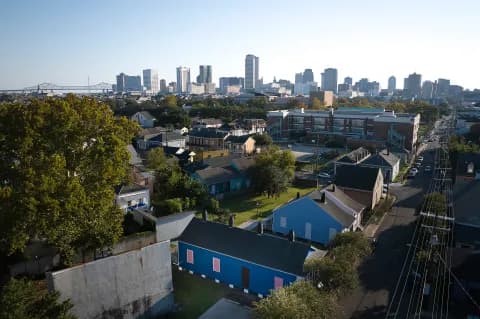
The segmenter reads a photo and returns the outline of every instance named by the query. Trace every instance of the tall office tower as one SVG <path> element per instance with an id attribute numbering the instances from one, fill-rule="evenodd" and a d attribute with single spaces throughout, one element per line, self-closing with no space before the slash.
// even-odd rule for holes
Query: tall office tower
<path id="1" fill-rule="evenodd" d="M 321 86 L 323 91 L 332 91 L 337 94 L 338 75 L 338 73 L 337 69 L 331 68 L 326 68 L 322 74 L 322 84 Z"/>
<path id="2" fill-rule="evenodd" d="M 139 76 L 129 76 L 123 73 L 120 73 L 120 74 L 116 76 L 117 88 L 117 92 L 125 92 L 140 91 L 142 90 L 141 81 L 141 77 Z"/>
<path id="3" fill-rule="evenodd" d="M 252 90 L 259 89 L 259 58 L 254 55 L 250 54 L 247 54 L 245 60 L 245 89 L 248 90 Z"/>
<path id="4" fill-rule="evenodd" d="M 303 83 L 309 83 L 314 82 L 314 74 L 312 70 L 313 69 L 305 69 L 303 75 Z"/>
<path id="5" fill-rule="evenodd" d="M 151 69 L 146 69 L 144 70 L 143 71 L 143 84 L 146 89 L 146 90 L 150 91 L 154 94 L 158 93 L 159 91 L 159 83 L 158 74 L 157 70 Z"/>
<path id="6" fill-rule="evenodd" d="M 177 87 L 177 92 L 180 93 L 187 93 L 188 91 L 188 84 L 191 83 L 190 78 L 190 68 L 180 66 L 176 68 L 177 72 L 177 83 L 176 81 Z"/>
<path id="7" fill-rule="evenodd" d="M 443 79 L 439 78 L 437 82 L 437 88 L 435 97 L 438 98 L 444 98 L 448 96 L 449 92 L 450 84 L 450 80 L 446 79 Z"/>
<path id="8" fill-rule="evenodd" d="M 421 98 L 424 100 L 429 100 L 433 98 L 434 88 L 434 83 L 431 81 L 427 81 L 429 80 L 425 81 L 424 81 L 422 85 Z"/>
<path id="9" fill-rule="evenodd" d="M 199 68 L 199 74 L 197 77 L 197 83 L 203 84 L 208 83 L 212 83 L 212 66 L 210 65 L 200 65 Z"/>
<path id="10" fill-rule="evenodd" d="M 390 76 L 388 80 L 388 92 L 390 93 L 394 93 L 396 89 L 396 80 L 395 76 Z"/>
<path id="11" fill-rule="evenodd" d="M 404 88 L 404 92 L 405 96 L 410 98 L 413 97 L 417 97 L 417 98 L 421 97 L 421 76 L 422 75 L 415 73 L 409 75 L 405 82 L 406 86 L 406 88 Z"/>
<path id="12" fill-rule="evenodd" d="M 161 79 L 160 82 L 160 92 L 164 93 L 167 92 L 167 86 L 166 81 L 165 79 Z"/>
<path id="13" fill-rule="evenodd" d="M 295 76 L 295 84 L 298 84 L 303 83 L 303 75 L 300 71 L 300 73 L 296 73 Z"/>
<path id="14" fill-rule="evenodd" d="M 344 80 L 344 84 L 350 85 L 351 86 L 353 85 L 353 81 L 351 77 L 345 77 Z"/>

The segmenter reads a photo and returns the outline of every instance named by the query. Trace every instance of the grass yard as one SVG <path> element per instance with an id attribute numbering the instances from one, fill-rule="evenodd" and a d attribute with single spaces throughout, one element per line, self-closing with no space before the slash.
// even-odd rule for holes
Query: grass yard
<path id="1" fill-rule="evenodd" d="M 253 219 L 260 219 L 269 215 L 273 209 L 286 203 L 297 196 L 297 191 L 302 196 L 316 189 L 312 187 L 304 188 L 295 187 L 291 186 L 286 193 L 281 193 L 279 197 L 269 198 L 263 195 L 258 196 L 251 193 L 242 194 L 231 198 L 225 199 L 220 202 L 221 207 L 229 210 L 236 215 L 235 220 L 235 224 L 238 225 L 246 221 Z M 258 201 L 259 206 L 255 205 Z"/>
<path id="2" fill-rule="evenodd" d="M 179 311 L 173 314 L 168 316 L 168 318 L 179 319 L 195 319 L 197 318 L 221 298 L 227 294 L 229 288 L 208 279 L 204 279 L 198 276 L 192 275 L 185 271 L 180 271 L 172 266 L 175 304 L 179 305 Z"/>

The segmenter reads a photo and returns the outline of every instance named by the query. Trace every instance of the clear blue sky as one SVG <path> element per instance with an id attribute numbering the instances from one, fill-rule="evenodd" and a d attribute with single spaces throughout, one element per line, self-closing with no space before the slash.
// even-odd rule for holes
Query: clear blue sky
<path id="1" fill-rule="evenodd" d="M 450 78 L 453 83 L 469 88 L 479 87 L 480 63 L 480 0 L 411 0 L 395 1 L 299 0 L 293 1 L 271 0 L 204 0 L 200 1 L 162 0 L 0 0 L 0 88 L 19 88 L 45 82 L 61 84 L 86 84 L 88 75 L 91 83 L 106 82 L 113 83 L 117 73 L 140 74 L 143 68 L 157 68 L 161 77 L 174 82 L 176 66 L 182 65 L 191 67 L 193 77 L 198 75 L 198 64 L 212 64 L 216 84 L 220 76 L 244 76 L 244 56 L 250 52 L 260 57 L 260 73 L 266 83 L 275 77 L 293 80 L 295 73 L 311 67 L 318 81 L 323 68 L 336 67 L 339 71 L 339 77 L 352 76 L 355 81 L 362 77 L 379 81 L 384 88 L 389 75 L 397 76 L 397 86 L 403 87 L 403 78 L 413 72 L 421 73 L 424 79 Z"/>

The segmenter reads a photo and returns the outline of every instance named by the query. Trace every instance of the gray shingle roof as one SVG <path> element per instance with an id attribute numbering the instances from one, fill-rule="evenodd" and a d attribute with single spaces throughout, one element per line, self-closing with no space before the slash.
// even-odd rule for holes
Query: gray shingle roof
<path id="1" fill-rule="evenodd" d="M 142 114 L 145 119 L 150 120 L 156 120 L 156 119 L 152 114 L 147 111 L 141 111 L 140 114 Z"/>
<path id="2" fill-rule="evenodd" d="M 380 168 L 374 168 L 357 166 L 343 165 L 336 168 L 335 184 L 341 187 L 345 187 L 369 191 L 373 191 L 377 178 Z"/>
<path id="3" fill-rule="evenodd" d="M 342 163 L 348 163 L 353 164 L 361 161 L 367 157 L 370 154 L 368 150 L 362 147 L 360 147 L 356 149 L 347 154 L 344 155 L 344 156 L 337 160 L 337 162 Z"/>
<path id="4" fill-rule="evenodd" d="M 378 166 L 386 166 L 393 167 L 398 163 L 399 159 L 397 156 L 390 152 L 389 153 L 388 155 L 386 151 L 381 152 L 373 155 L 368 158 L 361 163 L 361 164 Z"/>
<path id="5" fill-rule="evenodd" d="M 217 252 L 251 262 L 301 276 L 304 275 L 303 270 L 303 265 L 311 247 L 299 242 L 292 242 L 285 239 L 267 234 L 260 235 L 254 232 L 218 223 L 201 220 L 194 217 L 178 240 Z"/>
<path id="6" fill-rule="evenodd" d="M 232 160 L 232 164 L 235 165 L 236 168 L 241 171 L 245 171 L 247 170 L 254 165 L 255 165 L 255 158 L 251 157 L 242 157 L 240 158 L 236 158 Z"/>
<path id="7" fill-rule="evenodd" d="M 347 206 L 357 212 L 360 212 L 366 208 L 363 204 L 359 203 L 353 199 L 341 190 L 340 188 L 336 187 L 334 192 L 332 187 L 331 185 L 323 189 L 330 194 L 335 197 Z"/>
<path id="8" fill-rule="evenodd" d="M 324 203 L 321 202 L 322 192 L 324 192 L 320 190 L 316 190 L 307 195 L 307 196 L 313 200 L 314 200 L 316 204 L 320 207 L 332 217 L 345 227 L 351 226 L 355 220 L 354 216 L 346 212 L 335 204 L 327 199 Z"/>
<path id="9" fill-rule="evenodd" d="M 231 135 L 227 137 L 226 141 L 231 143 L 234 144 L 244 144 L 250 137 L 249 135 L 235 136 Z"/>
<path id="10" fill-rule="evenodd" d="M 146 187 L 133 183 L 130 184 L 117 186 L 115 189 L 115 193 L 118 195 L 126 194 L 141 191 L 148 191 L 148 187 L 147 189 Z"/>
<path id="11" fill-rule="evenodd" d="M 207 167 L 207 168 L 199 170 L 195 172 L 202 180 L 205 184 L 209 185 L 214 184 L 221 183 L 229 181 L 233 178 L 237 177 L 237 174 L 231 170 L 221 167 Z"/>
<path id="12" fill-rule="evenodd" d="M 216 130 L 217 129 L 211 128 L 207 128 L 203 129 L 193 130 L 189 132 L 189 135 L 195 137 L 213 138 L 226 139 L 224 138 L 228 136 L 228 133 Z"/>

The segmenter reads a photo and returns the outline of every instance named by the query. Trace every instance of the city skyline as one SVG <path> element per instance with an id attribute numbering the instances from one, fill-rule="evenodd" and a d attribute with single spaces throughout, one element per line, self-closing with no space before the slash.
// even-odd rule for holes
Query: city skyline
<path id="1" fill-rule="evenodd" d="M 296 73 L 307 68 L 313 69 L 315 79 L 320 79 L 324 69 L 333 68 L 338 69 L 338 80 L 348 76 L 357 81 L 362 78 L 380 82 L 382 88 L 387 88 L 388 78 L 393 74 L 397 79 L 397 89 L 402 87 L 402 79 L 415 72 L 422 75 L 422 80 L 450 79 L 452 84 L 458 84 L 469 90 L 480 86 L 475 78 L 480 69 L 476 61 L 480 47 L 474 40 L 480 29 L 480 24 L 475 22 L 475 14 L 480 8 L 480 3 L 464 0 L 461 5 L 431 1 L 387 4 L 377 1 L 361 5 L 352 1 L 337 4 L 308 1 L 293 4 L 281 1 L 273 12 L 268 5 L 251 1 L 256 10 L 250 11 L 244 3 L 206 1 L 202 4 L 186 1 L 172 3 L 112 1 L 99 3 L 91 1 L 65 3 L 53 0 L 42 3 L 31 1 L 6 1 L 0 13 L 0 40 L 10 45 L 0 60 L 0 89 L 21 88 L 47 82 L 68 85 L 100 82 L 115 83 L 115 76 L 121 72 L 131 75 L 141 75 L 144 69 L 156 69 L 160 80 L 175 81 L 177 65 L 183 65 L 195 70 L 201 65 L 213 65 L 213 81 L 218 85 L 219 77 L 244 77 L 244 59 L 247 54 L 253 54 L 261 59 L 259 74 L 266 84 L 275 78 L 293 81 Z M 314 30 L 329 25 L 328 32 L 318 34 Z M 318 21 L 316 12 L 329 12 Z M 218 27 L 237 24 L 243 27 L 233 28 Z M 189 23 L 179 18 L 184 14 Z M 205 36 L 205 30 L 210 30 L 212 34 Z M 206 12 L 212 17 L 205 20 Z M 318 37 L 323 41 L 310 41 Z"/>

